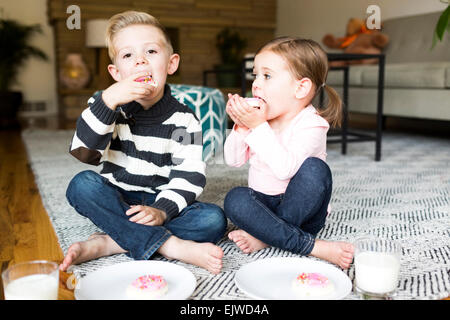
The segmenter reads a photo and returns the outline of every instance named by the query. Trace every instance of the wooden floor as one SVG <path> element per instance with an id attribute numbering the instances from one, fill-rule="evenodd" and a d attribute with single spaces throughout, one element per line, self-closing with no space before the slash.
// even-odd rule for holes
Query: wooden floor
<path id="1" fill-rule="evenodd" d="M 50 221 L 42 203 L 27 156 L 19 130 L 0 130 L 0 263 L 2 271 L 12 264 L 23 261 L 42 259 L 53 261 L 60 263 L 63 258 L 63 254 Z M 71 274 L 60 272 L 60 282 L 59 299 L 66 300 L 74 299 L 73 291 L 67 288 L 66 283 Z M 58 122 L 47 122 L 42 125 L 38 122 L 24 125 L 42 126 L 52 129 L 73 128 L 73 123 L 66 123 L 62 125 Z M 0 299 L 3 299 L 3 288 L 0 280 Z"/>
<path id="2" fill-rule="evenodd" d="M 64 257 L 52 226 L 41 200 L 27 156 L 19 131 L 0 131 L 0 262 L 2 271 L 12 264 L 19 262 L 31 260 L 48 260 L 60 263 Z M 67 289 L 65 284 L 69 275 L 65 273 L 60 273 L 60 282 L 59 299 L 74 299 L 73 291 Z M 3 288 L 0 282 L 0 296 L 3 300 Z"/>

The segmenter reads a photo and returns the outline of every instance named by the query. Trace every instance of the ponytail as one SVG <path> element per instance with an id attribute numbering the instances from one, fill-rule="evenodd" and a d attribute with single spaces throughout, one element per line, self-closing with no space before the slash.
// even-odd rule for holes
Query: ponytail
<path id="1" fill-rule="evenodd" d="M 318 111 L 318 112 L 323 118 L 329 122 L 332 128 L 341 126 L 342 114 L 342 101 L 339 95 L 333 88 L 329 86 L 324 83 L 320 89 L 325 91 L 328 97 L 328 102 L 326 108 Z"/>

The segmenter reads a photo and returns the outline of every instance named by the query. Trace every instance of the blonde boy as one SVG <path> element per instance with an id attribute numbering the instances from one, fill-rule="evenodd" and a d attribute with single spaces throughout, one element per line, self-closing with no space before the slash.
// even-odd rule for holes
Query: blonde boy
<path id="1" fill-rule="evenodd" d="M 169 259 L 176 259 L 202 267 L 213 273 L 219 273 L 222 266 L 223 250 L 214 244 L 225 234 L 226 222 L 222 209 L 214 204 L 200 203 L 195 200 L 201 193 L 205 185 L 205 164 L 202 159 L 201 126 L 193 111 L 176 100 L 170 93 L 170 88 L 166 83 L 167 76 L 174 73 L 178 67 L 180 56 L 173 52 L 172 46 L 163 26 L 152 16 L 144 12 L 127 11 L 111 17 L 107 31 L 107 42 L 112 63 L 107 68 L 116 83 L 89 99 L 87 108 L 78 119 L 77 126 L 69 152 L 83 162 L 95 165 L 103 164 L 100 174 L 89 170 L 78 173 L 69 184 L 66 195 L 69 202 L 78 213 L 88 218 L 105 233 L 94 233 L 88 240 L 74 243 L 69 249 L 59 269 L 66 270 L 70 265 L 117 253 L 126 253 L 134 259 L 150 259 L 156 251 Z M 144 78 L 150 81 L 137 81 Z"/>

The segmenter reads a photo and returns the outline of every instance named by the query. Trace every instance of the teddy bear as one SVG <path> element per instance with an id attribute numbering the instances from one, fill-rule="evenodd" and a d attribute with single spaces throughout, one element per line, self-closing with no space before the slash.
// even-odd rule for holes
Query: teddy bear
<path id="1" fill-rule="evenodd" d="M 331 49 L 343 49 L 343 53 L 364 54 L 378 54 L 389 44 L 389 36 L 376 29 L 371 30 L 367 29 L 365 21 L 357 18 L 352 18 L 347 22 L 346 33 L 347 33 L 345 37 L 336 37 L 331 34 L 327 34 L 323 37 L 322 41 L 324 45 Z M 373 64 L 377 62 L 377 59 L 366 59 L 362 60 L 342 61 L 334 61 L 330 62 L 330 66 L 341 66 L 349 64 Z"/>

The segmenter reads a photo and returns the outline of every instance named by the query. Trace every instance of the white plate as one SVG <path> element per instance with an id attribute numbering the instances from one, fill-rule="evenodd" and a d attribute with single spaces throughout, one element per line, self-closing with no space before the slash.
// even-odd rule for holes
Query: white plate
<path id="1" fill-rule="evenodd" d="M 194 292 L 196 285 L 196 281 L 195 277 L 190 271 L 183 267 L 172 263 L 161 261 L 130 261 L 132 262 L 119 263 L 111 266 L 105 267 L 90 273 L 81 279 L 75 290 L 74 295 L 77 300 L 125 300 L 129 299 L 126 295 L 126 288 L 131 282 L 142 275 L 151 274 L 155 274 L 163 276 L 168 284 L 168 292 L 163 296 L 157 299 L 171 300 L 180 299 L 186 299 Z"/>
<path id="2" fill-rule="evenodd" d="M 250 297 L 256 299 L 279 300 L 289 300 L 298 299 L 292 290 L 291 285 L 293 279 L 303 272 L 315 272 L 320 273 L 328 277 L 333 283 L 335 287 L 334 292 L 328 295 L 320 297 L 320 299 L 334 300 L 335 299 L 341 299 L 348 295 L 352 289 L 352 284 L 347 275 L 337 268 L 327 263 L 313 260 L 306 258 L 285 257 L 275 258 L 263 259 L 252 262 L 241 267 L 235 275 L 235 282 L 238 288 Z M 313 296 L 311 299 L 318 299 Z"/>

